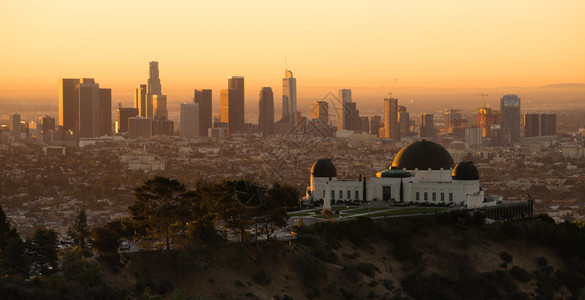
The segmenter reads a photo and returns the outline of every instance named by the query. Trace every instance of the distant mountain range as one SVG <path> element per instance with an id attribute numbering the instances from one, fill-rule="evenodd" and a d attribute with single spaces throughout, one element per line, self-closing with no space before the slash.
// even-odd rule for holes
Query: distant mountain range
<path id="1" fill-rule="evenodd" d="M 563 83 L 559 84 L 551 84 L 543 86 L 540 87 L 542 88 L 585 88 L 585 84 L 581 83 Z"/>

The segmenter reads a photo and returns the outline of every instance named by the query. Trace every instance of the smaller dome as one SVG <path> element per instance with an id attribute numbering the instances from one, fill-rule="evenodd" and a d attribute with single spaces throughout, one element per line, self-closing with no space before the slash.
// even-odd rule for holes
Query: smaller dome
<path id="1" fill-rule="evenodd" d="M 336 177 L 337 175 L 336 168 L 334 164 L 332 163 L 330 159 L 318 159 L 313 165 L 311 171 L 311 175 L 314 177 Z"/>
<path id="2" fill-rule="evenodd" d="M 452 172 L 452 179 L 455 180 L 479 180 L 479 172 L 477 167 L 470 161 L 465 161 L 458 163 L 455 167 Z"/>

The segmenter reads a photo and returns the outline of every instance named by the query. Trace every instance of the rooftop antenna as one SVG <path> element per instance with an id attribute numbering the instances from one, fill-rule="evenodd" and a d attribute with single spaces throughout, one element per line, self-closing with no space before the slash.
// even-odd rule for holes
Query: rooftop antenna
<path id="1" fill-rule="evenodd" d="M 392 88 L 388 94 L 389 98 L 393 97 L 392 96 L 393 91 L 397 80 L 397 78 L 394 79 L 396 80 L 394 80 Z"/>

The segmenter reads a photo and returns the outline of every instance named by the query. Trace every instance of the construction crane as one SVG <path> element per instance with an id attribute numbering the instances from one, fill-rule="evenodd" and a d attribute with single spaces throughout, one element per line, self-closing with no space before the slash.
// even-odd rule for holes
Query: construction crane
<path id="1" fill-rule="evenodd" d="M 389 98 L 393 97 L 392 96 L 393 91 L 397 80 L 397 78 L 395 78 L 392 88 L 388 94 Z"/>
<path id="2" fill-rule="evenodd" d="M 480 96 L 482 97 L 481 104 L 481 108 L 485 107 L 484 106 L 484 97 L 489 95 L 482 92 L 481 94 L 471 94 L 475 96 Z"/>

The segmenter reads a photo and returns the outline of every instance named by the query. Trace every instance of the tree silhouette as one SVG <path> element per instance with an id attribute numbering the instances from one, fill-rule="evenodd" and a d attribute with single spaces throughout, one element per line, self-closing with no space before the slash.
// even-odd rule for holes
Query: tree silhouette
<path id="1" fill-rule="evenodd" d="M 26 248 L 24 243 L 20 238 L 16 237 L 9 240 L 3 251 L 0 254 L 0 269 L 3 274 L 11 275 L 16 274 L 22 275 L 24 278 L 28 278 L 31 265 L 30 259 L 26 251 Z"/>
<path id="2" fill-rule="evenodd" d="M 91 236 L 91 232 L 87 224 L 87 218 L 85 210 L 81 210 L 76 219 L 74 224 L 69 228 L 68 233 L 71 238 L 72 238 L 74 246 L 78 246 L 81 249 L 84 256 L 91 255 L 91 251 L 89 245 L 90 240 Z"/>
<path id="3" fill-rule="evenodd" d="M 177 180 L 159 176 L 148 180 L 141 186 L 135 190 L 136 201 L 129 209 L 133 220 L 140 226 L 144 227 L 151 237 L 156 238 L 162 236 L 165 240 L 165 249 L 170 250 L 171 241 L 178 232 L 184 229 L 186 222 L 188 221 L 190 200 L 193 194 L 186 189 L 184 185 Z"/>
<path id="4" fill-rule="evenodd" d="M 18 235 L 16 229 L 11 227 L 11 226 L 6 216 L 6 215 L 1 206 L 0 207 L 0 250 L 4 249 L 4 248 L 12 238 L 18 238 Z"/>
<path id="5" fill-rule="evenodd" d="M 41 274 L 44 274 L 50 270 L 54 270 L 57 268 L 58 256 L 57 247 L 58 239 L 57 232 L 51 229 L 36 228 L 33 237 L 27 239 L 26 244 L 28 250 L 31 256 L 31 261 L 38 267 Z"/>

